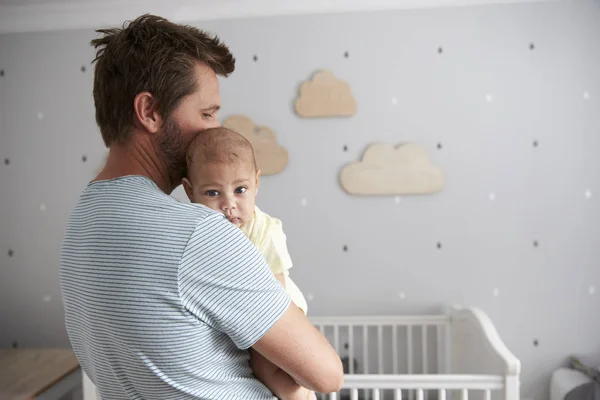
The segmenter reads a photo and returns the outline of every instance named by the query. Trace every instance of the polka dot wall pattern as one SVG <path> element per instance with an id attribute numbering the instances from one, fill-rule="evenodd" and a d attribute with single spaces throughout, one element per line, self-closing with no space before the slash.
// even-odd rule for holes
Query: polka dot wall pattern
<path id="1" fill-rule="evenodd" d="M 283 221 L 294 266 L 292 275 L 311 303 L 311 314 L 420 312 L 442 304 L 474 304 L 487 310 L 509 347 L 523 360 L 526 371 L 535 368 L 528 352 L 559 354 L 569 348 L 548 348 L 556 343 L 554 325 L 542 317 L 556 302 L 556 290 L 562 302 L 577 297 L 582 307 L 572 310 L 580 319 L 596 311 L 598 279 L 591 260 L 599 259 L 588 239 L 596 233 L 590 222 L 599 219 L 597 203 L 598 178 L 588 171 L 600 167 L 592 157 L 590 169 L 577 169 L 578 162 L 595 144 L 587 141 L 597 123 L 599 78 L 566 56 L 565 68 L 547 66 L 563 40 L 581 49 L 592 43 L 581 34 L 566 35 L 553 27 L 530 28 L 530 23 L 555 12 L 540 5 L 516 9 L 509 19 L 482 10 L 482 24 L 473 27 L 471 10 L 454 11 L 442 22 L 426 13 L 421 16 L 400 13 L 346 16 L 344 25 L 329 17 L 290 18 L 289 27 L 253 20 L 208 24 L 236 49 L 237 67 L 231 78 L 223 80 L 223 117 L 240 112 L 274 129 L 280 142 L 289 152 L 289 165 L 279 174 L 263 177 L 257 203 Z M 23 60 L 0 57 L 0 95 L 4 104 L 19 100 L 7 113 L 1 112 L 0 164 L 2 184 L 36 176 L 24 170 L 25 149 L 39 139 L 52 135 L 68 145 L 49 160 L 59 164 L 65 179 L 54 179 L 54 190 L 38 190 L 33 180 L 30 189 L 31 202 L 23 196 L 7 197 L 3 211 L 24 218 L 0 226 L 4 262 L 15 282 L 25 281 L 18 271 L 25 264 L 58 270 L 58 250 L 41 257 L 33 255 L 44 243 L 26 240 L 38 228 L 47 236 L 60 236 L 65 217 L 86 181 L 102 163 L 104 150 L 94 124 L 91 84 L 93 72 L 86 40 L 73 40 L 72 55 L 60 50 L 45 79 L 60 76 L 66 93 L 54 92 L 55 100 L 37 101 L 14 95 L 17 87 L 27 87 L 29 79 L 43 73 L 43 65 L 35 66 L 37 45 L 20 41 L 11 44 L 3 37 L 0 46 L 23 47 L 32 57 Z M 397 145 L 408 142 L 418 143 L 448 175 L 446 188 L 436 195 L 352 196 L 341 190 L 338 173 L 348 162 L 359 160 L 368 146 L 376 142 Z M 317 70 L 327 69 L 349 84 L 357 102 L 357 112 L 349 118 L 302 119 L 295 114 L 292 107 L 299 85 Z M 32 303 L 34 315 L 59 302 L 58 288 L 39 284 L 35 292 L 21 286 L 17 301 Z M 74 95 L 89 108 L 76 117 L 87 132 L 66 125 L 62 131 L 53 121 L 69 119 L 60 103 Z M 324 37 L 309 31 L 299 40 L 294 33 L 307 23 L 336 27 L 340 33 Z M 9 347 L 13 340 L 23 345 L 27 325 L 11 315 L 1 315 L 18 328 L 5 344 Z M 264 28 L 278 29 L 280 39 L 269 46 L 259 41 Z M 560 83 L 561 97 L 550 101 L 546 83 L 539 76 Z M 566 269 L 577 266 L 581 286 L 570 283 Z M 577 142 L 577 154 L 564 154 L 558 150 L 571 141 Z M 571 317 L 559 314 L 555 323 L 567 325 Z M 367 26 L 366 32 L 352 32 L 347 26 Z M 577 30 L 582 23 L 569 22 L 569 29 Z M 467 28 L 456 30 L 455 19 Z M 40 36 L 41 46 L 52 42 Z M 595 57 L 587 61 L 600 68 Z M 43 80 L 34 81 L 44 91 Z M 42 218 L 40 228 L 32 221 Z M 577 239 L 566 238 L 571 230 Z M 49 165 L 35 165 L 41 171 Z"/>

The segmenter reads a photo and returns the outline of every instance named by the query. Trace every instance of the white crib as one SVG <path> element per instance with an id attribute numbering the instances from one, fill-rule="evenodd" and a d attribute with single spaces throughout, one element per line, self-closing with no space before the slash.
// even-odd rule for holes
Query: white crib
<path id="1" fill-rule="evenodd" d="M 321 399 L 334 400 L 388 400 L 453 400 L 519 400 L 519 386 L 520 362 L 506 347 L 488 316 L 480 309 L 455 307 L 446 315 L 359 317 L 310 317 L 311 322 L 326 336 L 345 362 L 345 376 L 343 388 L 339 393 L 319 394 Z M 93 384 L 83 373 L 84 400 L 100 399 Z"/>
<path id="2" fill-rule="evenodd" d="M 338 393 L 319 394 L 321 399 L 336 400 L 388 399 L 399 400 L 453 399 L 468 400 L 519 400 L 519 386 L 520 362 L 506 347 L 488 316 L 481 309 L 453 307 L 446 315 L 359 317 L 311 317 L 311 321 L 325 335 L 344 361 L 345 378 L 342 390 Z"/>

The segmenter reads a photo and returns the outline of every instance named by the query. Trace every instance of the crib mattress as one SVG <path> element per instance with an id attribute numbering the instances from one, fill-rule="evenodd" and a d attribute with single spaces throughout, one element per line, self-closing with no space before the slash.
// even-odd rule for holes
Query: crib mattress
<path id="1" fill-rule="evenodd" d="M 563 400 L 568 393 L 575 388 L 583 384 L 590 382 L 590 378 L 584 374 L 576 370 L 567 368 L 561 368 L 553 372 L 551 380 L 550 396 L 550 400 Z"/>

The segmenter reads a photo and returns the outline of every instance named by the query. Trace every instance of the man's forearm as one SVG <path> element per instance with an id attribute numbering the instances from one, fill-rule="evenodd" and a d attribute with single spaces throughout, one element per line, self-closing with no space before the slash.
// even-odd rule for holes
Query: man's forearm
<path id="1" fill-rule="evenodd" d="M 302 386 L 294 380 L 291 376 L 257 352 L 251 349 L 251 367 L 255 376 L 262 382 L 281 400 L 303 400 L 313 397 L 308 397 L 312 392 Z"/>

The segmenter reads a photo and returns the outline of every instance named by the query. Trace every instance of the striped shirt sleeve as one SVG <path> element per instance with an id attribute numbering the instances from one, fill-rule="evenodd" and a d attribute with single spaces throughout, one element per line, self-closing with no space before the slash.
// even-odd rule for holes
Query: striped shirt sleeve
<path id="1" fill-rule="evenodd" d="M 287 309 L 291 300 L 283 288 L 277 281 L 267 265 L 264 258 L 258 250 L 237 227 L 227 221 L 221 214 L 203 219 L 196 227 L 182 256 L 179 272 L 179 288 L 183 306 L 197 318 L 217 330 L 229 336 L 239 349 L 246 349 L 252 346 L 265 334 Z"/>

